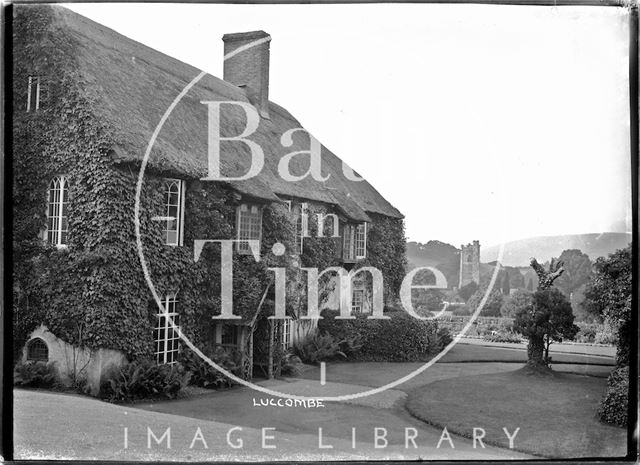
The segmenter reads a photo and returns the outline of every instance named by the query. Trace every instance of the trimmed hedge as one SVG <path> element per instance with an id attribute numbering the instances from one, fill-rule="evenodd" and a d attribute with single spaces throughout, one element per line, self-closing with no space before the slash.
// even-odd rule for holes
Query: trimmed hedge
<path id="1" fill-rule="evenodd" d="M 607 384 L 607 390 L 598 410 L 598 415 L 601 421 L 619 426 L 627 426 L 628 416 L 629 371 L 629 366 L 617 368 L 610 373 Z"/>
<path id="2" fill-rule="evenodd" d="M 325 309 L 322 313 L 323 319 L 319 320 L 318 331 L 330 334 L 336 341 L 357 340 L 360 348 L 347 356 L 350 360 L 400 362 L 425 360 L 442 349 L 450 340 L 450 336 L 441 331 L 439 336 L 437 323 L 432 320 L 425 321 L 416 319 L 401 311 L 385 311 L 385 315 L 392 318 L 386 320 L 368 319 L 366 315 L 357 315 L 355 319 L 345 320 L 334 319 L 340 312 Z"/>
<path id="3" fill-rule="evenodd" d="M 512 332 L 507 332 L 501 331 L 494 334 L 484 334 L 483 339 L 489 342 L 502 343 L 519 343 L 523 342 L 522 337 L 517 334 Z"/>

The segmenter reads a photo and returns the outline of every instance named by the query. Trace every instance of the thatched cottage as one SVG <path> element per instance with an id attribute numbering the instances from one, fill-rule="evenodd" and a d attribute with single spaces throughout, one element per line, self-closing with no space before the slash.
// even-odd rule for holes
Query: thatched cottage
<path id="1" fill-rule="evenodd" d="M 201 71 L 59 6 L 19 5 L 13 7 L 13 136 L 14 343 L 24 359 L 56 360 L 63 378 L 83 369 L 95 386 L 107 368 L 131 358 L 154 356 L 159 363 L 174 363 L 179 357 L 181 342 L 168 321 L 167 313 L 193 342 L 203 348 L 224 347 L 237 354 L 247 378 L 270 357 L 265 373 L 272 375 L 274 346 L 284 352 L 314 326 L 299 319 L 305 313 L 305 267 L 341 266 L 348 270 L 366 265 L 383 270 L 386 301 L 395 297 L 404 272 L 403 216 L 374 187 L 345 173 L 341 160 L 325 147 L 321 147 L 323 183 L 308 176 L 295 181 L 282 180 L 276 169 L 281 158 L 291 152 L 309 150 L 310 137 L 288 111 L 269 100 L 269 36 L 263 32 L 224 35 L 224 80 L 207 74 L 177 103 L 155 141 L 145 173 L 139 218 L 145 255 L 153 282 L 165 308 L 159 309 L 143 277 L 134 234 L 134 206 L 136 182 L 148 141 L 169 105 Z M 259 128 L 248 137 L 264 150 L 264 166 L 259 175 L 243 181 L 205 182 L 208 171 L 207 101 L 229 101 L 249 103 L 259 114 Z M 262 260 L 257 263 L 244 243 L 237 243 L 233 258 L 233 309 L 242 318 L 226 321 L 211 318 L 220 314 L 220 246 L 206 245 L 199 260 L 194 262 L 194 241 L 205 239 L 259 240 Z M 251 158 L 247 144 L 226 142 L 221 145 L 221 171 L 227 178 L 248 172 Z M 266 318 L 274 312 L 273 266 L 287 268 L 287 319 L 282 322 Z M 247 126 L 243 109 L 226 104 L 220 122 L 222 136 L 238 136 Z M 370 312 L 370 290 L 365 276 L 355 277 L 350 300 L 353 312 Z M 323 279 L 322 307 L 336 308 L 340 291 L 335 279 Z M 301 176 L 309 169 L 309 157 L 298 156 L 291 159 L 291 174 Z M 273 255 L 272 246 L 278 241 L 287 247 L 284 256 Z M 257 39 L 261 44 L 238 52 L 239 48 Z M 327 220 L 318 227 L 318 212 Z"/>

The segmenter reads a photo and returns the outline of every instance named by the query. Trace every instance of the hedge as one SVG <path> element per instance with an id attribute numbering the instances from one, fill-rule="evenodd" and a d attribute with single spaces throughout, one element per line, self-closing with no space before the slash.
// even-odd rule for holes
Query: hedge
<path id="1" fill-rule="evenodd" d="M 607 384 L 607 390 L 598 410 L 598 415 L 601 421 L 619 426 L 627 426 L 628 414 L 629 373 L 629 366 L 617 368 L 610 373 Z"/>
<path id="2" fill-rule="evenodd" d="M 338 341 L 358 339 L 361 346 L 359 350 L 346 356 L 351 360 L 400 362 L 425 360 L 442 349 L 443 343 L 448 340 L 441 333 L 439 337 L 437 323 L 433 320 L 418 320 L 401 311 L 385 311 L 385 315 L 390 316 L 389 320 L 370 319 L 365 315 L 357 315 L 355 319 L 345 320 L 338 320 L 334 319 L 340 312 L 331 310 L 324 310 L 318 324 L 319 331 L 328 333 Z"/>

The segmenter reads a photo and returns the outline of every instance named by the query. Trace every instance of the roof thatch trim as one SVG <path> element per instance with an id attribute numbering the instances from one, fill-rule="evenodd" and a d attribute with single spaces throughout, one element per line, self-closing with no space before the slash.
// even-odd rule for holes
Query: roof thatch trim
<path id="1" fill-rule="evenodd" d="M 117 135 L 114 153 L 118 162 L 140 162 L 153 132 L 165 111 L 176 97 L 200 70 L 134 41 L 60 6 L 37 6 L 51 9 L 54 34 L 65 34 L 75 39 L 77 60 L 86 85 L 86 91 L 99 102 L 94 111 L 97 117 L 111 125 Z M 288 130 L 303 126 L 282 107 L 269 102 L 269 119 L 261 118 L 258 130 L 248 137 L 264 149 L 265 165 L 260 175 L 245 181 L 228 183 L 242 194 L 274 202 L 277 194 L 337 205 L 353 220 L 366 221 L 367 211 L 401 219 L 403 215 L 395 208 L 366 181 L 354 182 L 344 177 L 341 160 L 326 148 L 322 146 L 322 172 L 331 176 L 327 182 L 318 182 L 309 177 L 296 182 L 286 182 L 277 173 L 278 162 L 284 154 L 309 149 L 309 137 L 300 131 L 294 134 L 292 147 L 283 147 L 279 139 Z M 201 101 L 230 101 L 250 103 L 243 89 L 207 74 L 187 94 L 174 109 L 155 142 L 149 162 L 149 168 L 198 179 L 207 175 L 207 107 Z M 250 165 L 250 153 L 244 143 L 222 143 L 222 173 L 226 176 L 238 176 L 247 172 Z M 246 124 L 243 110 L 231 105 L 223 107 L 221 122 L 222 136 L 235 136 L 242 132 Z M 308 157 L 298 155 L 291 163 L 292 174 L 300 176 L 308 170 Z"/>

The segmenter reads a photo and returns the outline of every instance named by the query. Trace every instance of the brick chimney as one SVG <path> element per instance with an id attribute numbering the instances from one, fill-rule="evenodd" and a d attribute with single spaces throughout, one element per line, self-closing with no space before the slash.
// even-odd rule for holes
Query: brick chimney
<path id="1" fill-rule="evenodd" d="M 269 83 L 269 49 L 271 37 L 263 31 L 227 34 L 223 35 L 224 49 L 224 64 L 223 79 L 228 82 L 244 89 L 251 103 L 256 106 L 261 116 L 265 118 L 269 117 L 268 97 Z"/>

